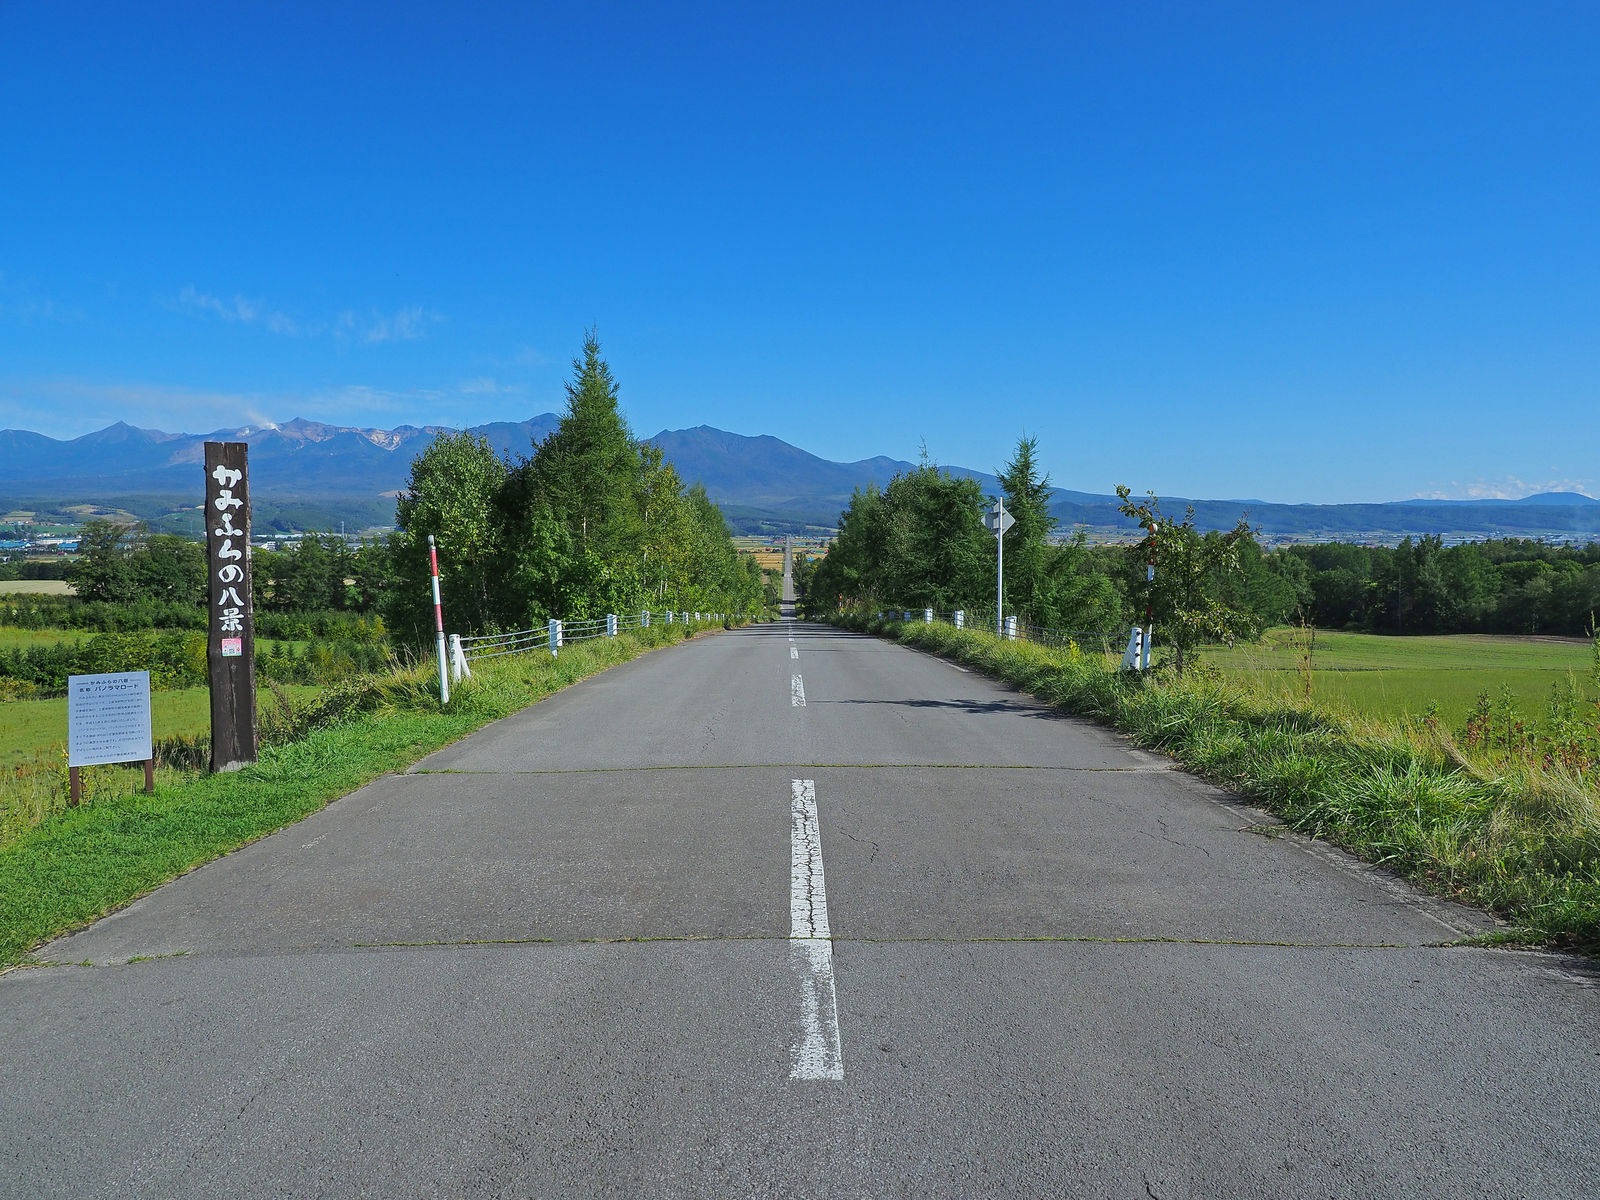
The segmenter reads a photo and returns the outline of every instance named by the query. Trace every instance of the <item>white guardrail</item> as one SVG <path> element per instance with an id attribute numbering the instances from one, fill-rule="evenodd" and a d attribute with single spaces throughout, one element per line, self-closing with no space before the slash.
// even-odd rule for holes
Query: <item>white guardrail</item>
<path id="1" fill-rule="evenodd" d="M 563 645 L 601 637 L 614 637 L 623 632 L 661 624 L 722 622 L 725 614 L 669 610 L 662 612 L 645 610 L 635 614 L 609 614 L 605 617 L 571 621 L 551 620 L 544 626 L 525 630 L 466 637 L 449 635 L 450 675 L 454 683 L 471 676 L 471 663 L 541 649 L 556 657 Z"/>
<path id="2" fill-rule="evenodd" d="M 992 610 L 956 610 L 952 612 L 939 612 L 931 608 L 914 609 L 890 608 L 878 612 L 878 618 L 908 622 L 939 623 L 993 633 L 1007 640 L 1023 640 L 1058 648 L 1073 644 L 1083 649 L 1098 649 L 1107 654 L 1120 643 L 1121 635 L 1115 632 L 1058 630 L 1021 622 L 1015 614 L 1005 617 L 1003 625 L 998 627 Z"/>

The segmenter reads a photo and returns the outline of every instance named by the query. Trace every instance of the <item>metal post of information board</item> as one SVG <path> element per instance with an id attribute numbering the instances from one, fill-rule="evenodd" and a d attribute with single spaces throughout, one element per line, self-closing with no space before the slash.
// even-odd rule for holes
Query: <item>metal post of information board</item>
<path id="1" fill-rule="evenodd" d="M 251 517 L 246 442 L 208 442 L 204 443 L 205 503 L 209 576 L 208 647 L 211 723 L 211 770 L 227 772 L 257 760 L 253 603 L 250 546 Z"/>

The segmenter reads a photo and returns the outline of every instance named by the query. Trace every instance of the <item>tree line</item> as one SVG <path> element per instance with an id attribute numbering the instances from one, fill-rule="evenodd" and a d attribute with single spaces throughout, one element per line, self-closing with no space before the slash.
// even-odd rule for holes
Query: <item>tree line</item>
<path id="1" fill-rule="evenodd" d="M 1525 539 L 1501 539 L 1445 547 L 1438 536 L 1423 536 L 1391 548 L 1333 543 L 1290 547 L 1276 553 L 1292 564 L 1297 602 L 1317 625 L 1401 634 L 1460 633 L 1502 633 L 1583 636 L 1593 629 L 1600 609 L 1600 542 L 1581 546 L 1558 546 Z"/>
<path id="2" fill-rule="evenodd" d="M 203 606 L 207 599 L 207 568 L 205 544 L 174 535 L 151 533 L 147 527 L 96 519 L 86 523 L 80 535 L 78 559 L 67 567 L 66 575 L 81 602 L 158 610 L 174 606 Z M 392 575 L 392 551 L 386 539 L 373 539 L 354 547 L 338 535 L 309 533 L 280 551 L 254 549 L 252 559 L 256 610 L 267 612 L 337 612 L 377 614 Z M 153 620 L 152 625 L 173 623 Z"/>
<path id="3" fill-rule="evenodd" d="M 1145 537 L 1131 546 L 1090 546 L 1082 533 L 1061 539 L 1049 509 L 1050 478 L 1039 470 L 1037 439 L 1022 437 L 1011 460 L 997 472 L 1003 499 L 1015 522 L 1004 536 L 1005 609 L 1025 623 L 1063 631 L 1124 632 L 1152 608 L 1161 642 L 1175 646 L 1180 659 L 1202 641 L 1250 637 L 1272 624 L 1305 621 L 1328 627 L 1395 633 L 1505 632 L 1585 635 L 1600 611 L 1600 544 L 1560 548 L 1518 538 L 1446 547 L 1436 535 L 1406 540 L 1396 547 L 1326 544 L 1264 549 L 1243 513 L 1232 530 L 1200 531 L 1191 508 L 1180 517 L 1162 512 L 1154 494 L 1140 501 L 1120 486 L 1121 512 L 1145 528 Z M 997 543 L 983 522 L 988 502 L 976 480 L 954 477 L 925 458 L 920 467 L 855 492 L 840 519 L 839 534 L 827 556 L 800 575 L 805 611 L 820 613 L 842 607 L 871 610 L 899 607 L 994 613 Z M 1153 554 L 1157 572 L 1152 586 L 1145 572 Z"/>

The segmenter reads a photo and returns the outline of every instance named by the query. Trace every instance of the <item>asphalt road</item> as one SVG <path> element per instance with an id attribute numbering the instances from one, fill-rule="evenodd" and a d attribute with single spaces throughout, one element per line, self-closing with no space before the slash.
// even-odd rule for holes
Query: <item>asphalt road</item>
<path id="1" fill-rule="evenodd" d="M 764 1196 L 1580 1196 L 1600 1191 L 1600 980 L 1558 956 L 1450 946 L 1484 921 L 1427 899 L 1328 850 L 1272 831 L 1267 818 L 1105 733 L 936 659 L 868 638 L 788 621 L 702 638 L 607 672 L 386 778 L 42 951 L 58 965 L 0 976 L 0 1195 L 61 1197 Z"/>

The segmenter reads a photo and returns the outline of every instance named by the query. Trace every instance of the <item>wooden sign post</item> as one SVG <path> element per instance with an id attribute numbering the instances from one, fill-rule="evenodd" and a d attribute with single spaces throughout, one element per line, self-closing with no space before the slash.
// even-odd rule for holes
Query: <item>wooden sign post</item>
<path id="1" fill-rule="evenodd" d="M 230 771 L 257 760 L 252 577 L 250 554 L 250 515 L 246 443 L 205 442 L 206 501 L 205 505 L 209 576 L 208 660 L 210 687 L 212 771 Z"/>

